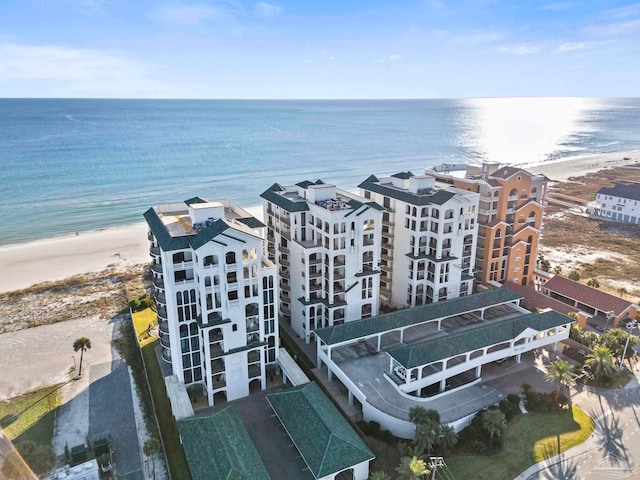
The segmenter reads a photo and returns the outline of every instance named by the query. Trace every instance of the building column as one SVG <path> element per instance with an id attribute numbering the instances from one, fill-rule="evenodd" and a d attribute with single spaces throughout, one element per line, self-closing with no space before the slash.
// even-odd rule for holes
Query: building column
<path id="1" fill-rule="evenodd" d="M 401 329 L 400 332 L 400 343 L 403 343 L 404 329 Z"/>
<path id="2" fill-rule="evenodd" d="M 381 335 L 378 335 L 377 340 L 377 351 L 379 352 L 381 348 Z"/>
<path id="3" fill-rule="evenodd" d="M 349 406 L 353 406 L 353 394 L 349 389 L 348 391 L 348 404 Z"/>
<path id="4" fill-rule="evenodd" d="M 484 316 L 485 310 L 484 308 L 482 309 L 481 310 L 481 316 L 480 316 L 482 320 L 484 320 Z"/>
<path id="5" fill-rule="evenodd" d="M 521 353 L 518 353 L 516 356 L 516 362 L 519 363 L 521 362 Z"/>
<path id="6" fill-rule="evenodd" d="M 477 366 L 475 370 L 475 378 L 477 379 L 481 378 L 481 372 L 482 366 L 481 364 Z"/>
<path id="7" fill-rule="evenodd" d="M 439 392 L 441 393 L 445 391 L 446 385 L 446 379 L 442 379 L 440 382 L 440 388 Z"/>

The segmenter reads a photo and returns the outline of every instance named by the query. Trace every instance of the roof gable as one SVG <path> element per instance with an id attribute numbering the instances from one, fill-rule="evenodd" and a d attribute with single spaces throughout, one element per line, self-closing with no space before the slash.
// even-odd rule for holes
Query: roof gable
<path id="1" fill-rule="evenodd" d="M 633 304 L 631 302 L 588 286 L 563 277 L 559 275 L 556 275 L 544 284 L 543 288 L 569 298 L 576 300 L 580 303 L 597 309 L 604 312 L 613 311 L 617 317 Z"/>
<path id="2" fill-rule="evenodd" d="M 266 480 L 270 478 L 255 446 L 251 440 L 245 427 L 232 405 L 211 415 L 191 417 L 177 421 L 178 428 L 193 480 L 229 479 L 238 480 Z"/>
<path id="3" fill-rule="evenodd" d="M 267 399 L 315 478 L 321 478 L 341 471 L 359 463 L 373 459 L 374 455 L 346 421 L 331 402 L 322 392 L 315 381 L 283 391 L 267 395 Z"/>

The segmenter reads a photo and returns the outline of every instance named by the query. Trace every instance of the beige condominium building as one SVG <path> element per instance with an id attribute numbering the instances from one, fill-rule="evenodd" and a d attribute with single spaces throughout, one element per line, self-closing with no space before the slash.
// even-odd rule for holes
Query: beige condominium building
<path id="1" fill-rule="evenodd" d="M 427 173 L 433 173 L 437 178 L 463 190 L 479 193 L 480 197 L 478 216 L 479 223 L 476 260 L 476 277 L 481 283 L 494 282 L 502 283 L 512 281 L 525 285 L 530 283 L 536 263 L 539 242 L 544 200 L 548 179 L 543 175 L 537 175 L 517 167 L 501 166 L 497 163 L 484 163 L 479 165 L 468 165 L 462 176 L 454 173 L 441 173 L 428 169 Z"/>

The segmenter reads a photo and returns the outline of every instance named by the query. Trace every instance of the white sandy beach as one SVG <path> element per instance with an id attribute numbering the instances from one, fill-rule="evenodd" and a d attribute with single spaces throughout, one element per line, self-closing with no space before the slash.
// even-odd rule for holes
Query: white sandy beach
<path id="1" fill-rule="evenodd" d="M 120 227 L 110 228 L 53 238 L 0 247 L 0 292 L 11 291 L 28 287 L 40 282 L 59 280 L 78 274 L 100 271 L 110 267 L 125 268 L 149 261 L 147 227 L 144 222 Z M 607 168 L 616 167 L 640 162 L 640 151 L 593 155 L 524 167 L 533 172 L 544 174 L 553 181 L 563 181 L 573 176 L 577 176 Z M 245 208 L 260 219 L 262 216 L 261 206 Z"/>

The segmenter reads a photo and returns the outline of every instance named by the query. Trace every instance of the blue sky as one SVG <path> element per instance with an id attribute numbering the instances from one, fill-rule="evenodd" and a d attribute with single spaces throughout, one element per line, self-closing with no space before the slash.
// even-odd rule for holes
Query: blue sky
<path id="1" fill-rule="evenodd" d="M 433 98 L 511 96 L 637 96 L 640 85 L 640 3 L 601 0 L 549 1 L 518 0 L 402 1 L 304 1 L 185 1 L 153 2 L 142 0 L 0 0 L 0 97 L 213 98 Z"/>

